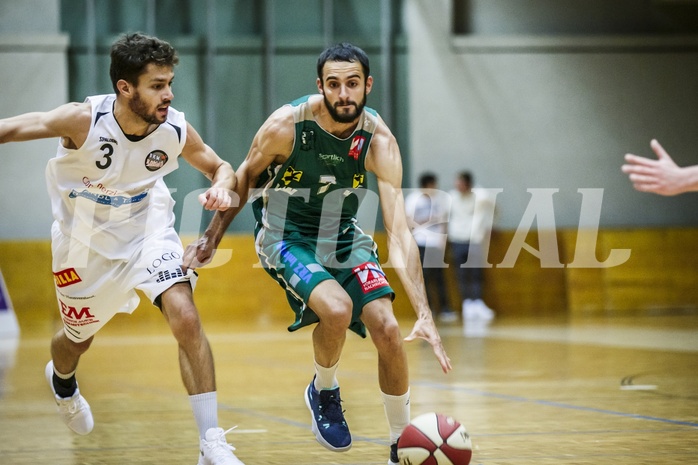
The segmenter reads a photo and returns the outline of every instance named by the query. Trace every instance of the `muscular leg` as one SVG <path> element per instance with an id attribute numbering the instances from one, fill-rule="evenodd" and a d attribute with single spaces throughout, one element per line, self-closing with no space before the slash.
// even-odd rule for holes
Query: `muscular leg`
<path id="1" fill-rule="evenodd" d="M 214 365 L 211 349 L 203 330 L 198 312 L 193 301 L 190 283 L 182 282 L 174 285 L 164 292 L 161 299 L 163 313 L 179 346 L 179 360 L 182 380 L 189 395 L 211 392 L 216 390 Z"/>
<path id="2" fill-rule="evenodd" d="M 320 320 L 315 327 L 313 333 L 313 344 L 315 360 L 320 366 L 327 368 L 334 366 L 339 360 L 346 337 L 346 333 L 352 317 L 352 303 L 351 299 L 344 289 L 334 280 L 328 279 L 317 285 L 311 293 L 308 303 L 309 307 L 316 313 Z"/>
<path id="3" fill-rule="evenodd" d="M 409 387 L 409 374 L 407 357 L 397 321 L 393 313 L 391 301 L 387 296 L 375 300 L 369 303 L 364 307 L 361 318 L 366 327 L 377 350 L 378 356 L 378 364 L 379 384 L 382 392 L 389 395 L 398 396 L 405 394 Z"/>
<path id="4" fill-rule="evenodd" d="M 54 367 L 59 373 L 68 374 L 76 370 L 81 355 L 87 351 L 95 337 L 91 337 L 85 341 L 78 343 L 72 341 L 65 335 L 65 331 L 61 328 L 53 337 L 51 343 L 51 355 Z"/>
<path id="5" fill-rule="evenodd" d="M 392 305 L 388 297 L 384 297 L 371 302 L 364 307 L 362 314 L 362 320 L 366 326 L 377 349 L 378 355 L 378 365 L 379 383 L 390 432 L 391 456 L 391 463 L 394 463 L 395 444 L 410 420 L 409 385 L 409 375 L 407 358 L 398 324 L 392 311 Z"/>
<path id="6" fill-rule="evenodd" d="M 351 436 L 343 414 L 336 372 L 346 337 L 346 333 L 352 317 L 352 301 L 344 289 L 332 278 L 319 283 L 312 291 L 308 300 L 308 304 L 318 316 L 319 320 L 313 331 L 313 344 L 315 363 L 315 376 L 305 392 L 305 402 L 312 415 L 312 424 L 311 429 L 319 443 L 330 450 L 338 452 L 348 450 L 352 443 Z"/>

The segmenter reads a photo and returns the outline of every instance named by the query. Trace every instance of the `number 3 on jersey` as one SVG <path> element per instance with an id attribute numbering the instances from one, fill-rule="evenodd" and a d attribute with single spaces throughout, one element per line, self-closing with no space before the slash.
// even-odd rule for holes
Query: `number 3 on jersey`
<path id="1" fill-rule="evenodd" d="M 112 156 L 114 152 L 114 149 L 112 145 L 107 143 L 101 146 L 100 149 L 104 152 L 102 159 L 96 161 L 96 166 L 100 169 L 107 169 L 111 165 L 112 161 Z"/>

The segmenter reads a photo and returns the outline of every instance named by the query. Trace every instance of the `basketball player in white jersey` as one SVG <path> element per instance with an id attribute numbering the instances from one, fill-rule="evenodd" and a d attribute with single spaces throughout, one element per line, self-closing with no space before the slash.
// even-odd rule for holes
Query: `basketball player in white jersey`
<path id="1" fill-rule="evenodd" d="M 182 379 L 189 395 L 200 435 L 199 465 L 242 465 L 225 439 L 226 431 L 218 427 L 216 388 L 212 353 L 192 297 L 197 275 L 182 268 L 183 248 L 174 227 L 173 200 L 162 178 L 177 168 L 179 155 L 211 180 L 211 187 L 198 198 L 206 210 L 225 210 L 231 206 L 235 177 L 232 167 L 207 146 L 182 114 L 171 107 L 174 70 L 179 58 L 171 45 L 156 38 L 138 34 L 121 36 L 112 46 L 110 74 L 115 94 L 88 97 L 84 103 L 69 103 L 47 112 L 34 112 L 0 120 L 0 143 L 59 137 L 57 156 L 48 162 L 46 177 L 53 215 L 52 238 L 53 269 L 59 310 L 64 326 L 51 340 L 51 355 L 45 373 L 63 420 L 77 434 L 89 434 L 94 424 L 90 408 L 78 389 L 75 374 L 80 357 L 89 347 L 96 333 L 118 312 L 132 313 L 139 303 L 138 288 L 160 309 L 178 343 Z"/>

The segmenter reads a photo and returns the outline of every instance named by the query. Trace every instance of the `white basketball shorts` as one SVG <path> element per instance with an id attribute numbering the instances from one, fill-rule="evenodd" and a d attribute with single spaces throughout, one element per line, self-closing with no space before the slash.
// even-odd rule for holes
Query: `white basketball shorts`
<path id="1" fill-rule="evenodd" d="M 175 283 L 189 281 L 193 291 L 198 276 L 191 270 L 185 274 L 182 270 L 183 246 L 173 227 L 165 229 L 158 234 L 129 245 L 132 249 L 129 260 L 113 260 L 96 253 L 82 243 L 62 234 L 55 223 L 52 229 L 53 270 L 58 306 L 67 337 L 76 342 L 82 342 L 94 335 L 117 313 L 132 313 L 141 301 L 135 289 L 142 291 L 152 302 Z"/>

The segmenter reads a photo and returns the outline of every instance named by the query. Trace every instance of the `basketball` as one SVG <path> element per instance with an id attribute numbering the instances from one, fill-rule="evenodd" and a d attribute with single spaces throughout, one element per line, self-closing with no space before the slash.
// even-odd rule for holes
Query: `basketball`
<path id="1" fill-rule="evenodd" d="M 470 438 L 464 426 L 452 417 L 442 414 L 432 412 L 415 417 L 404 430 L 398 441 L 397 450 L 400 465 L 469 465 L 472 455 L 472 446 Z"/>

